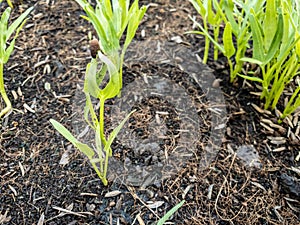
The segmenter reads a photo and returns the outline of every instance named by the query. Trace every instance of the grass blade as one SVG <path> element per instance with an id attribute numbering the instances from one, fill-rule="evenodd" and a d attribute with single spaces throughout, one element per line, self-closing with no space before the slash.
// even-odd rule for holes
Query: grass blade
<path id="1" fill-rule="evenodd" d="M 158 221 L 157 225 L 162 225 L 182 206 L 185 202 L 185 200 L 183 200 L 175 206 L 170 210 Z"/>

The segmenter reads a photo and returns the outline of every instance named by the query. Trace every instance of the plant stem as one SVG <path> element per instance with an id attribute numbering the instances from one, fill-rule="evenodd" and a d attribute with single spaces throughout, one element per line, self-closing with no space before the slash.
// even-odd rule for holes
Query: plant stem
<path id="1" fill-rule="evenodd" d="M 105 146 L 106 142 L 105 136 L 104 133 L 104 104 L 105 100 L 104 98 L 100 98 L 100 107 L 99 118 L 100 134 L 100 138 L 101 140 L 103 145 Z"/>
<path id="2" fill-rule="evenodd" d="M 209 50 L 210 45 L 210 41 L 208 37 L 206 35 L 205 38 L 205 48 L 204 52 L 203 63 L 205 64 L 207 63 Z M 207 24 L 206 19 L 203 20 L 204 28 L 207 32 L 208 31 L 208 27 Z"/>
<path id="3" fill-rule="evenodd" d="M 0 114 L 0 118 L 11 111 L 12 110 L 12 106 L 10 101 L 6 93 L 4 85 L 4 80 L 3 76 L 4 64 L 2 63 L 0 63 L 0 92 L 3 99 L 6 105 L 6 107 L 5 108 L 1 110 Z"/>

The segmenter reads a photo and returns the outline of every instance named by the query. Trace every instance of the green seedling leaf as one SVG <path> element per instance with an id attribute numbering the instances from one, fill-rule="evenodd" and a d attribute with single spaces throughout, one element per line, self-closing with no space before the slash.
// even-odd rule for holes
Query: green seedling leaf
<path id="1" fill-rule="evenodd" d="M 229 58 L 234 55 L 235 51 L 235 49 L 232 38 L 232 28 L 230 22 L 227 22 L 224 31 L 223 35 L 223 39 L 224 51 L 225 49 L 224 55 L 228 58 Z"/>
<path id="2" fill-rule="evenodd" d="M 112 143 L 122 128 L 125 124 L 126 122 L 129 118 L 136 110 L 134 110 L 128 114 L 116 128 L 114 128 L 114 129 L 109 136 L 109 137 L 105 146 L 105 150 L 109 150 L 110 147 Z"/>
<path id="3" fill-rule="evenodd" d="M 291 21 L 291 10 L 289 9 L 290 5 L 291 4 L 285 1 L 281 1 L 281 6 L 283 21 L 283 27 L 284 31 L 283 32 L 283 36 L 281 41 L 280 52 L 278 58 L 279 61 L 283 56 L 287 50 L 291 45 L 294 39 L 295 31 L 290 21 Z"/>
<path id="4" fill-rule="evenodd" d="M 259 65 L 260 66 L 264 63 L 258 60 L 253 58 L 244 57 L 240 59 L 241 61 L 246 62 L 247 62 Z"/>
<path id="5" fill-rule="evenodd" d="M 3 59 L 5 55 L 6 46 L 7 38 L 7 26 L 11 10 L 11 8 L 7 8 L 3 13 L 1 17 L 0 24 L 0 53 L 1 59 L 0 57 L 1 63 L 3 63 Z"/>
<path id="6" fill-rule="evenodd" d="M 243 74 L 238 74 L 239 76 L 244 78 L 245 79 L 256 82 L 262 83 L 264 81 L 260 78 L 251 76 L 241 75 Z"/>
<path id="7" fill-rule="evenodd" d="M 157 225 L 162 225 L 180 208 L 181 207 L 182 207 L 185 202 L 185 200 L 183 200 L 175 206 L 170 210 L 158 221 Z"/>
<path id="8" fill-rule="evenodd" d="M 92 159 L 93 155 L 94 155 L 94 151 L 87 145 L 80 142 L 65 128 L 62 124 L 53 119 L 50 119 L 50 122 L 58 132 L 74 145 L 76 147 L 90 159 Z"/>
<path id="9" fill-rule="evenodd" d="M 16 19 L 9 27 L 7 31 L 6 41 L 7 40 L 8 40 L 13 33 L 22 23 L 24 20 L 30 13 L 33 9 L 35 7 L 31 7 L 29 8 Z"/>
<path id="10" fill-rule="evenodd" d="M 266 3 L 265 18 L 263 22 L 264 38 L 264 44 L 266 49 L 270 49 L 269 48 L 276 33 L 277 27 L 277 18 L 276 5 L 276 1 L 274 0 L 267 0 Z"/>
<path id="11" fill-rule="evenodd" d="M 84 83 L 84 92 L 89 94 L 95 98 L 98 98 L 99 96 L 101 91 L 98 85 L 97 84 L 96 76 L 97 72 L 97 66 L 98 64 L 96 59 L 92 59 L 90 63 L 87 65 L 85 82 Z"/>
<path id="12" fill-rule="evenodd" d="M 207 15 L 207 19 L 208 23 L 212 24 L 213 25 L 215 24 L 216 16 L 213 10 L 212 5 L 212 1 L 208 1 L 206 2 L 207 6 L 206 8 L 207 10 L 206 9 Z"/>
<path id="13" fill-rule="evenodd" d="M 199 23 L 193 18 L 189 16 L 192 21 L 200 28 L 201 32 L 198 33 L 199 34 L 204 34 L 207 38 L 208 36 L 209 40 L 219 49 L 220 53 L 221 51 L 224 55 L 225 51 L 224 47 L 215 41 L 213 37 L 209 34 L 209 32 L 205 30 L 201 24 Z M 197 31 L 192 31 L 188 32 L 185 33 L 195 33 L 197 34 Z"/>
<path id="14" fill-rule="evenodd" d="M 50 119 L 50 122 L 57 131 L 62 135 L 75 146 L 76 146 L 77 141 L 78 142 L 76 138 L 60 123 L 53 119 Z"/>
<path id="15" fill-rule="evenodd" d="M 109 83 L 106 86 L 102 91 L 101 89 L 100 95 L 104 97 L 104 99 L 109 99 L 114 97 L 119 94 L 121 86 L 120 88 L 119 83 L 120 85 L 119 78 L 119 74 L 118 70 L 111 60 L 106 56 L 99 51 L 98 54 L 98 55 L 100 59 L 107 67 L 110 77 Z"/>
<path id="16" fill-rule="evenodd" d="M 104 149 L 106 153 L 105 160 L 105 162 L 104 173 L 106 177 L 108 163 L 108 159 L 110 151 L 110 147 L 112 143 L 124 125 L 129 118 L 136 110 L 134 110 L 128 114 L 116 128 L 114 128 L 114 129 L 109 136 L 109 137 L 106 144 L 105 145 Z"/>
<path id="17" fill-rule="evenodd" d="M 20 31 L 26 22 L 27 20 L 26 18 L 23 22 L 18 28 L 14 37 L 6 51 L 4 58 L 4 63 L 8 63 L 6 62 L 8 61 L 11 54 L 14 48 L 16 39 L 17 38 Z"/>
<path id="18" fill-rule="evenodd" d="M 96 114 L 94 110 L 93 105 L 91 101 L 90 95 L 88 93 L 84 94 L 86 95 L 86 104 L 84 110 L 84 117 L 87 122 L 91 128 L 95 129 L 98 125 L 99 124 Z M 92 123 L 93 123 L 92 125 L 89 121 L 89 113 L 91 115 Z"/>
<path id="19" fill-rule="evenodd" d="M 300 35 L 298 31 L 295 33 L 295 38 L 296 42 L 295 49 L 297 56 L 300 57 L 300 42 L 299 38 L 300 40 Z"/>
<path id="20" fill-rule="evenodd" d="M 123 48 L 123 52 L 126 51 L 127 48 L 131 42 L 134 37 L 139 24 L 144 16 L 145 12 L 146 12 L 147 8 L 146 6 L 141 7 L 141 9 L 138 8 L 138 1 L 136 0 L 131 7 L 130 11 L 129 12 L 129 20 L 128 24 L 126 37 L 125 42 Z"/>
<path id="21" fill-rule="evenodd" d="M 80 142 L 76 142 L 75 145 L 79 150 L 89 158 L 89 160 L 93 160 L 92 159 L 95 153 L 89 146 Z"/>
<path id="22" fill-rule="evenodd" d="M 192 4 L 193 6 L 196 10 L 202 17 L 203 18 L 204 18 L 206 14 L 206 10 L 202 2 L 203 1 L 197 0 L 189 0 Z"/>
<path id="23" fill-rule="evenodd" d="M 268 51 L 263 63 L 265 65 L 271 61 L 275 56 L 278 52 L 280 48 L 281 42 L 283 35 L 284 30 L 283 29 L 283 22 L 282 15 L 279 15 L 278 19 L 277 30 L 276 28 L 276 33 L 272 41 L 270 46 L 269 47 Z"/>
<path id="24" fill-rule="evenodd" d="M 264 54 L 263 37 L 262 32 L 260 27 L 258 21 L 255 16 L 255 13 L 252 8 L 251 10 L 251 14 L 249 16 L 250 25 L 253 37 L 253 58 L 258 60 L 260 61 L 264 61 Z"/>
<path id="25" fill-rule="evenodd" d="M 233 13 L 234 13 L 234 4 L 232 0 L 226 0 L 228 1 L 224 1 L 224 5 L 223 5 L 225 12 L 225 14 L 232 27 L 233 32 L 237 37 L 237 35 L 239 31 L 239 27 L 237 23 L 236 24 L 236 20 Z"/>
<path id="26" fill-rule="evenodd" d="M 102 51 L 106 54 L 111 51 L 110 45 L 109 44 L 109 40 L 106 34 L 106 31 L 102 23 L 96 15 L 94 9 L 88 4 L 86 4 L 84 8 L 84 9 L 87 14 L 90 21 L 93 25 L 99 37 L 100 46 Z"/>

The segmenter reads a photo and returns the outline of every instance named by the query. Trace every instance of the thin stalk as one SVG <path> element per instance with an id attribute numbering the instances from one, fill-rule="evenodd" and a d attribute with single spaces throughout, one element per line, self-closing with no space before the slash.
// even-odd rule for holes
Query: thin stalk
<path id="1" fill-rule="evenodd" d="M 219 26 L 217 25 L 214 29 L 214 37 L 216 42 L 218 42 L 219 34 Z M 219 51 L 216 45 L 214 45 L 214 59 L 215 61 L 218 60 L 218 51 Z"/>
<path id="2" fill-rule="evenodd" d="M 106 144 L 106 140 L 104 132 L 104 107 L 105 99 L 101 97 L 99 100 L 100 100 L 100 104 L 99 119 L 100 134 L 100 138 L 103 145 L 104 147 Z"/>
<path id="3" fill-rule="evenodd" d="M 206 34 L 205 36 L 205 49 L 204 53 L 203 62 L 205 64 L 207 63 L 209 50 L 210 45 L 210 41 L 208 37 L 207 36 Z M 203 20 L 204 28 L 207 32 L 208 31 L 208 27 L 207 24 L 206 19 Z"/>
<path id="4" fill-rule="evenodd" d="M 228 59 L 228 63 L 230 68 L 230 82 L 232 83 L 234 81 L 235 77 L 233 74 L 234 70 L 233 72 L 233 65 L 230 59 L 231 58 L 226 58 Z"/>
<path id="5" fill-rule="evenodd" d="M 12 106 L 10 101 L 6 93 L 4 85 L 4 80 L 3 76 L 4 64 L 2 63 L 0 63 L 0 92 L 3 99 L 6 105 L 6 107 L 5 108 L 1 110 L 0 114 L 0 118 L 11 111 L 12 110 Z"/>
<path id="6" fill-rule="evenodd" d="M 91 163 L 94 169 L 101 180 L 106 187 L 108 183 L 106 177 L 107 176 L 105 176 L 102 174 L 101 173 L 98 169 L 95 163 Z"/>

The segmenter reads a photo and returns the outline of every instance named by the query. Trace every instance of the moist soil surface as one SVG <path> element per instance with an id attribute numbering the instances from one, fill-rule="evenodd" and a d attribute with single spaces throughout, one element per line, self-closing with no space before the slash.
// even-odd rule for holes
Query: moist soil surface
<path id="1" fill-rule="evenodd" d="M 252 83 L 237 79 L 233 84 L 229 83 L 229 70 L 225 59 L 220 56 L 218 61 L 208 60 L 208 66 L 200 65 L 193 70 L 194 62 L 203 56 L 204 37 L 184 33 L 193 29 L 193 24 L 187 15 L 199 17 L 188 1 L 176 0 L 139 1 L 150 6 L 139 28 L 124 66 L 124 90 L 120 97 L 107 102 L 105 123 L 108 133 L 125 117 L 119 110 L 124 106 L 130 110 L 136 109 L 112 146 L 114 156 L 109 164 L 108 186 L 104 186 L 90 165 L 88 159 L 52 128 L 49 119 L 56 119 L 84 141 L 93 139 L 82 118 L 84 103 L 82 90 L 85 68 L 90 59 L 88 32 L 95 34 L 90 24 L 79 16 L 84 12 L 73 0 L 57 0 L 25 1 L 15 3 L 12 19 L 34 4 L 34 10 L 17 40 L 15 49 L 4 71 L 6 89 L 15 110 L 1 121 L 0 146 L 0 224 L 52 224 L 154 224 L 175 205 L 185 199 L 184 205 L 169 218 L 169 224 L 299 224 L 300 214 L 299 130 L 298 113 L 278 124 L 276 113 L 265 110 L 258 96 L 259 87 Z M 7 5 L 2 2 L 1 13 Z M 284 102 L 282 98 L 279 109 L 283 108 Z M 184 92 L 182 96 L 173 93 Z"/>

